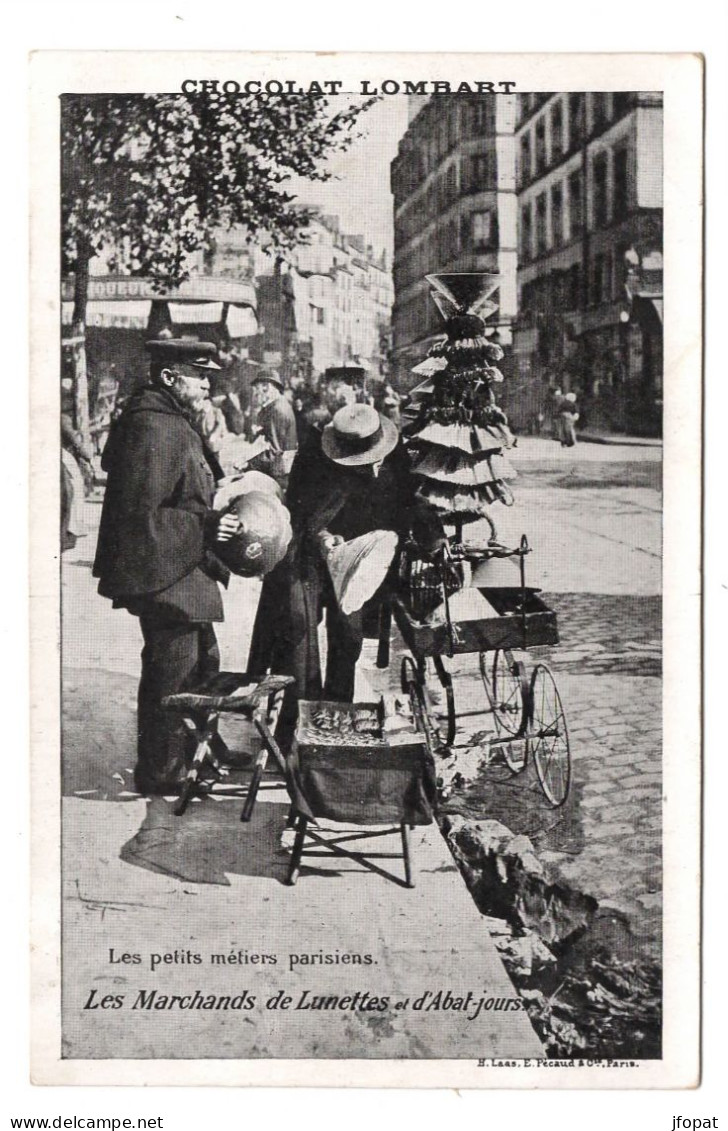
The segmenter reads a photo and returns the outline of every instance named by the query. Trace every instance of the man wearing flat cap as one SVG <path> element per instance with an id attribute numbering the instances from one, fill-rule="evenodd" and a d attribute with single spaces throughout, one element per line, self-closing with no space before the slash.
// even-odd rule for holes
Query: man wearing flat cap
<path id="1" fill-rule="evenodd" d="M 253 407 L 256 412 L 254 427 L 256 433 L 263 436 L 269 445 L 269 449 L 250 461 L 250 468 L 271 475 L 285 493 L 288 483 L 288 477 L 298 445 L 296 420 L 293 408 L 284 395 L 284 384 L 278 372 L 274 369 L 262 368 L 251 383 Z"/>
<path id="2" fill-rule="evenodd" d="M 295 676 L 295 692 L 302 698 L 352 702 L 354 694 L 355 672 L 364 639 L 364 610 L 345 614 L 338 605 L 325 559 L 338 545 L 376 530 L 391 530 L 402 536 L 412 533 L 425 552 L 433 553 L 445 543 L 442 528 L 433 510 L 415 496 L 414 484 L 396 426 L 369 405 L 351 404 L 339 409 L 319 436 L 299 452 L 292 468 L 286 502 L 292 517 L 293 539 L 285 560 L 265 579 L 251 645 L 249 671 L 259 673 L 269 670 Z M 325 677 L 322 682 L 318 642 L 318 625 L 325 611 L 328 647 Z"/>
<path id="3" fill-rule="evenodd" d="M 218 671 L 219 657 L 213 623 L 224 618 L 218 582 L 227 583 L 230 574 L 214 554 L 214 546 L 237 532 L 238 520 L 229 516 L 219 521 L 212 509 L 215 480 L 223 474 L 191 423 L 209 395 L 209 371 L 217 369 L 214 344 L 170 339 L 147 343 L 151 357 L 150 382 L 132 395 L 113 426 L 102 459 L 107 481 L 93 573 L 99 580 L 99 593 L 139 618 L 144 643 L 138 701 L 138 759 L 135 771 L 136 788 L 142 793 L 173 793 L 184 778 L 190 753 L 189 740 L 179 717 L 161 707 L 162 699 Z"/>

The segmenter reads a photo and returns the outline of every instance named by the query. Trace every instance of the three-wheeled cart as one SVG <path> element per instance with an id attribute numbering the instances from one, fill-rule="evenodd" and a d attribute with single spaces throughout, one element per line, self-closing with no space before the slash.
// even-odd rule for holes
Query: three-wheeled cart
<path id="1" fill-rule="evenodd" d="M 396 589 L 381 609 L 378 666 L 388 666 L 392 615 L 411 654 L 402 658 L 401 683 L 403 693 L 409 697 L 416 726 L 424 735 L 429 751 L 434 755 L 455 742 L 458 718 L 491 714 L 495 732 L 490 745 L 500 751 L 511 773 L 520 774 L 532 756 L 540 786 L 550 806 L 561 807 L 568 796 L 571 775 L 569 738 L 564 708 L 549 665 L 537 660 L 529 670 L 526 661 L 513 655 L 534 647 L 559 643 L 556 615 L 543 601 L 537 589 L 527 587 L 525 579 L 525 556 L 531 551 L 525 535 L 515 550 L 493 543 L 477 548 L 456 543 L 450 547 L 451 566 L 465 561 L 473 568 L 495 558 L 516 559 L 520 572 L 519 586 L 473 586 L 483 599 L 484 615 L 461 621 L 450 616 L 451 595 L 443 569 L 432 584 L 434 566 L 428 565 L 427 585 L 439 593 L 434 616 L 421 617 L 422 607 L 413 612 L 413 588 Z M 484 693 L 482 706 L 467 705 L 467 709 L 458 709 L 453 681 L 443 657 L 476 654 Z M 433 693 L 427 682 L 433 670 L 442 691 Z M 437 706 L 444 696 L 444 711 Z"/>

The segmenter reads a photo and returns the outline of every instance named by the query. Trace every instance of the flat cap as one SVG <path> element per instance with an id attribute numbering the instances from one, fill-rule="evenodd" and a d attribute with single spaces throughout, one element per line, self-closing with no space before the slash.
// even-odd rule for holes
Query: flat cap
<path id="1" fill-rule="evenodd" d="M 285 391 L 285 385 L 278 371 L 274 369 L 266 367 L 261 367 L 250 382 L 251 386 L 263 383 L 270 383 L 278 387 L 280 391 Z"/>
<path id="2" fill-rule="evenodd" d="M 152 360 L 161 364 L 183 363 L 196 368 L 208 370 L 218 370 L 222 367 L 215 361 L 218 353 L 217 347 L 214 343 L 183 339 L 169 339 L 150 340 L 146 342 L 146 349 L 150 353 Z"/>

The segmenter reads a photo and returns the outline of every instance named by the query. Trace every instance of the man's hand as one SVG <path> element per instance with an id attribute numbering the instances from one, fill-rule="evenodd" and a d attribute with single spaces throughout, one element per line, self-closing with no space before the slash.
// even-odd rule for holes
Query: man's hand
<path id="1" fill-rule="evenodd" d="M 329 532 L 323 531 L 318 535 L 319 543 L 323 557 L 327 558 L 335 548 L 343 544 L 345 540 L 342 536 L 330 534 Z"/>
<path id="2" fill-rule="evenodd" d="M 236 515 L 228 514 L 222 516 L 218 525 L 216 536 L 216 541 L 223 543 L 241 532 L 243 525 L 240 519 Z"/>

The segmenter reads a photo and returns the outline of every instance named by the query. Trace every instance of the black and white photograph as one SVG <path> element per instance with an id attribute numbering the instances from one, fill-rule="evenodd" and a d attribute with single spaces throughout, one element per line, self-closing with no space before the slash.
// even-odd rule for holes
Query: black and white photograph
<path id="1" fill-rule="evenodd" d="M 33 299 L 56 334 L 35 355 L 33 383 L 48 442 L 36 457 L 45 485 L 48 602 L 34 623 L 34 685 L 53 689 L 36 703 L 35 757 L 56 763 L 34 798 L 34 822 L 59 821 L 60 851 L 41 866 L 59 890 L 57 978 L 43 984 L 58 1020 L 34 1034 L 38 1071 L 50 1082 L 114 1082 L 115 1065 L 130 1067 L 129 1083 L 204 1083 L 213 1066 L 223 1082 L 334 1081 L 343 1061 L 350 1081 L 479 1087 L 693 1085 L 697 1077 L 699 745 L 697 594 L 682 578 L 700 559 L 700 148 L 679 148 L 689 129 L 672 110 L 679 90 L 687 123 L 700 121 L 701 64 L 694 56 L 578 57 L 452 56 L 170 56 L 164 66 L 92 55 L 36 61 L 39 125 L 33 145 L 53 177 L 34 236 Z"/>

